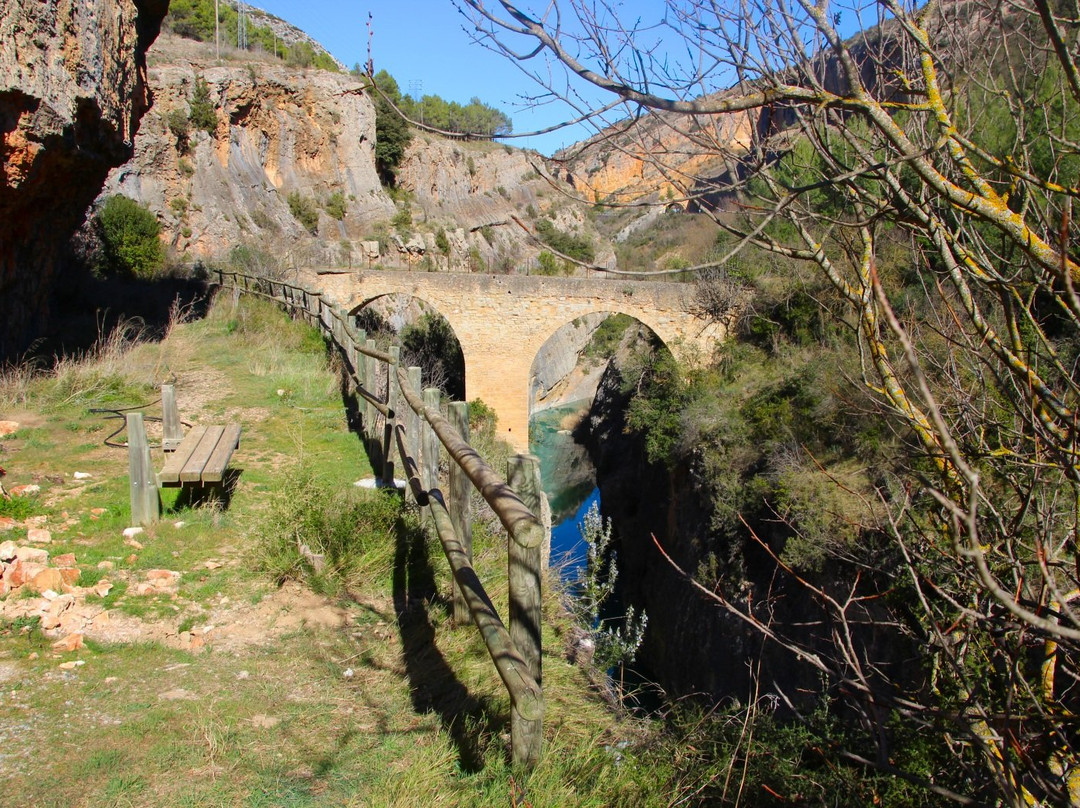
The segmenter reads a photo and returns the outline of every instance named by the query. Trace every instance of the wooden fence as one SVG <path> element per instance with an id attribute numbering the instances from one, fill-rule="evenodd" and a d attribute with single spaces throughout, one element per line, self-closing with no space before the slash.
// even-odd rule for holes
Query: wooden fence
<path id="1" fill-rule="evenodd" d="M 479 631 L 510 697 L 512 758 L 515 765 L 534 766 L 540 757 L 544 703 L 542 688 L 541 607 L 542 554 L 545 531 L 538 516 L 540 505 L 539 465 L 535 457 L 520 454 L 510 459 L 506 481 L 498 475 L 468 443 L 468 416 L 465 402 L 451 402 L 447 419 L 440 411 L 440 390 L 422 389 L 421 368 L 400 368 L 396 346 L 385 353 L 349 322 L 349 315 L 326 303 L 319 293 L 286 282 L 213 269 L 211 278 L 220 285 L 275 301 L 320 329 L 342 355 L 352 387 L 362 401 L 362 433 L 373 464 L 389 484 L 395 479 L 395 454 L 408 481 L 407 494 L 424 510 L 449 562 L 454 581 L 453 614 L 457 626 L 471 621 Z M 478 490 L 508 533 L 509 629 L 503 623 L 472 566 L 470 507 L 470 485 Z M 437 486 L 440 443 L 450 458 L 449 500 Z"/>

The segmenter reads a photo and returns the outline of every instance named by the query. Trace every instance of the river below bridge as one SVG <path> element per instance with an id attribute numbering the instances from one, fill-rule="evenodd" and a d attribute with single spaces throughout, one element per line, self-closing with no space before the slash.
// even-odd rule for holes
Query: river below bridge
<path id="1" fill-rule="evenodd" d="M 580 525 L 584 515 L 592 504 L 599 501 L 599 492 L 596 486 L 595 470 L 585 448 L 574 440 L 573 429 L 587 413 L 591 401 L 580 400 L 547 409 L 533 415 L 530 421 L 530 452 L 540 459 L 541 485 L 548 497 L 552 515 L 551 565 L 560 567 L 562 579 L 570 581 L 576 579 L 578 571 L 585 563 L 586 548 L 580 534 Z"/>

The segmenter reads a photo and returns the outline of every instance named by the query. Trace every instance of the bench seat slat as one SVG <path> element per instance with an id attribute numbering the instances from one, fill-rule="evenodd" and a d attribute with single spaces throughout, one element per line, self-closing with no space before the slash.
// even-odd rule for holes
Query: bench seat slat
<path id="1" fill-rule="evenodd" d="M 180 475 L 180 483 L 201 481 L 202 473 L 224 430 L 223 426 L 207 426 L 201 440 L 184 465 Z"/>
<path id="2" fill-rule="evenodd" d="M 181 481 L 181 474 L 185 465 L 198 447 L 207 429 L 205 426 L 198 426 L 191 429 L 184 438 L 179 447 L 168 458 L 158 477 L 160 485 L 179 485 Z"/>
<path id="3" fill-rule="evenodd" d="M 224 430 L 202 471 L 201 480 L 204 484 L 221 482 L 234 450 L 238 447 L 241 430 L 240 424 L 227 424 Z"/>

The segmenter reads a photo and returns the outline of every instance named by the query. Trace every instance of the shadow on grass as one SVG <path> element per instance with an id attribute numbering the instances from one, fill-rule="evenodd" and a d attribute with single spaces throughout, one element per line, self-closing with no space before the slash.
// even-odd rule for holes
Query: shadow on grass
<path id="1" fill-rule="evenodd" d="M 393 577 L 393 600 L 414 710 L 423 713 L 437 713 L 444 728 L 452 738 L 458 750 L 459 766 L 463 772 L 476 773 L 484 769 L 484 748 L 488 740 L 505 726 L 507 720 L 496 713 L 486 699 L 474 697 L 457 678 L 435 643 L 436 629 L 429 616 L 428 605 L 436 601 L 443 610 L 449 606 L 444 599 L 439 598 L 422 528 L 399 521 Z"/>
<path id="2" fill-rule="evenodd" d="M 170 508 L 165 509 L 164 514 L 174 516 L 185 510 L 206 507 L 217 509 L 223 511 L 228 510 L 233 495 L 243 470 L 238 468 L 229 468 L 224 473 L 221 484 L 193 485 L 186 485 L 181 487 L 174 503 Z"/>

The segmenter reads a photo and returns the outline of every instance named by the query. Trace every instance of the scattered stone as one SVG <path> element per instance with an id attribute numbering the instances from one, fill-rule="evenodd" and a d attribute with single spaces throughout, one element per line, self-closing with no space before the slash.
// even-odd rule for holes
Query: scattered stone
<path id="1" fill-rule="evenodd" d="M 93 590 L 98 597 L 105 598 L 109 593 L 113 587 L 113 584 L 107 579 L 101 579 L 94 585 Z"/>
<path id="2" fill-rule="evenodd" d="M 127 557 L 123 560 L 126 564 L 130 565 L 134 564 L 137 560 L 138 556 L 136 554 L 132 554 Z"/>
<path id="3" fill-rule="evenodd" d="M 17 524 L 16 520 L 10 517 L 0 516 L 0 531 L 5 531 L 13 529 Z"/>
<path id="4" fill-rule="evenodd" d="M 81 569 L 65 567 L 58 570 L 62 579 L 64 588 L 66 588 L 75 586 L 81 574 Z"/>
<path id="5" fill-rule="evenodd" d="M 147 580 L 152 581 L 160 581 L 169 584 L 179 580 L 181 573 L 176 571 L 161 569 L 153 569 L 146 572 Z"/>
<path id="6" fill-rule="evenodd" d="M 81 648 L 84 646 L 83 637 L 82 633 L 73 633 L 53 643 L 52 650 L 62 653 L 72 652 Z"/>
<path id="7" fill-rule="evenodd" d="M 246 680 L 250 678 L 250 673 L 246 670 L 242 670 L 237 674 L 236 678 L 239 680 Z"/>
<path id="8" fill-rule="evenodd" d="M 99 516 L 104 515 L 107 511 L 107 509 L 102 507 L 97 507 L 89 509 L 92 516 Z"/>
<path id="9" fill-rule="evenodd" d="M 32 527 L 41 527 L 45 525 L 48 520 L 48 515 L 34 515 L 36 516 L 27 517 L 24 521 L 24 525 L 29 528 Z"/>
<path id="10" fill-rule="evenodd" d="M 32 496 L 40 493 L 41 489 L 39 485 L 33 484 L 28 484 L 22 485 L 13 486 L 9 489 L 9 493 L 13 496 L 22 497 Z"/>
<path id="11" fill-rule="evenodd" d="M 5 567 L 2 577 L 4 587 L 9 591 L 25 584 L 27 579 L 27 573 L 26 564 L 17 558 Z"/>
<path id="12" fill-rule="evenodd" d="M 163 700 L 192 700 L 197 698 L 195 694 L 182 688 L 176 688 L 162 693 L 158 695 L 158 699 Z"/>
<path id="13" fill-rule="evenodd" d="M 107 560 L 103 560 L 97 564 L 97 569 L 109 571 L 114 569 L 115 565 L 113 561 Z"/>
<path id="14" fill-rule="evenodd" d="M 134 538 L 134 537 L 144 533 L 144 528 L 136 526 L 126 528 L 122 531 L 122 535 L 126 538 Z"/>
<path id="15" fill-rule="evenodd" d="M 133 549 L 140 550 L 144 549 L 144 545 L 136 540 L 132 538 L 127 538 L 124 540 L 124 544 L 133 548 Z"/>
<path id="16" fill-rule="evenodd" d="M 84 480 L 89 479 L 92 475 L 89 473 L 77 471 L 73 473 L 73 478 L 76 480 Z"/>
<path id="17" fill-rule="evenodd" d="M 66 553 L 52 557 L 52 562 L 54 566 L 62 568 L 69 567 L 75 567 L 77 563 L 75 554 L 71 553 Z"/>
<path id="18" fill-rule="evenodd" d="M 91 628 L 95 631 L 102 631 L 110 622 L 110 616 L 108 611 L 104 610 L 92 618 L 91 623 Z"/>
<path id="19" fill-rule="evenodd" d="M 16 548 L 15 554 L 18 559 L 24 563 L 46 565 L 49 563 L 49 552 L 43 549 L 21 546 Z"/>
<path id="20" fill-rule="evenodd" d="M 6 437 L 15 434 L 21 426 L 18 422 L 9 420 L 0 420 L 0 437 Z"/>
<path id="21" fill-rule="evenodd" d="M 262 714 L 257 714 L 251 717 L 251 723 L 256 727 L 269 729 L 277 726 L 280 722 L 279 718 Z"/>
<path id="22" fill-rule="evenodd" d="M 0 561 L 7 562 L 16 558 L 16 544 L 12 541 L 6 541 L 1 543 L 0 544 Z"/>
<path id="23" fill-rule="evenodd" d="M 73 660 L 67 662 L 61 663 L 58 667 L 64 670 L 72 670 L 85 664 L 85 660 Z"/>
<path id="24" fill-rule="evenodd" d="M 181 648 L 186 650 L 197 651 L 202 650 L 205 646 L 205 639 L 201 636 L 196 635 L 192 632 L 186 631 L 180 633 L 179 638 Z"/>
<path id="25" fill-rule="evenodd" d="M 34 577 L 26 583 L 33 590 L 43 594 L 47 590 L 59 591 L 63 587 L 65 583 L 60 570 L 52 568 L 46 568 L 37 573 Z"/>
<path id="26" fill-rule="evenodd" d="M 176 522 L 174 522 L 173 525 L 175 529 L 180 529 L 186 526 L 186 522 L 182 520 Z"/>
<path id="27" fill-rule="evenodd" d="M 58 593 L 50 589 L 48 589 L 40 593 L 43 599 L 50 602 L 56 598 L 59 597 Z"/>
<path id="28" fill-rule="evenodd" d="M 208 570 L 213 570 L 218 569 L 225 566 L 223 562 L 211 560 L 208 560 L 201 565 Z"/>
<path id="29" fill-rule="evenodd" d="M 38 660 L 39 656 L 38 652 L 32 652 L 28 655 L 27 659 L 30 661 Z"/>
<path id="30" fill-rule="evenodd" d="M 27 532 L 27 540 L 33 543 L 42 544 L 49 544 L 52 540 L 52 536 L 49 530 L 42 528 L 30 528 Z"/>
<path id="31" fill-rule="evenodd" d="M 153 585 L 147 582 L 143 582 L 136 585 L 133 593 L 137 596 L 146 596 L 154 593 L 155 589 Z"/>
<path id="32" fill-rule="evenodd" d="M 343 678 L 348 679 L 352 679 L 355 675 L 354 671 L 351 667 L 346 669 L 343 673 Z"/>

